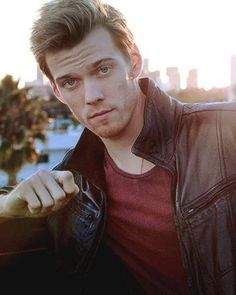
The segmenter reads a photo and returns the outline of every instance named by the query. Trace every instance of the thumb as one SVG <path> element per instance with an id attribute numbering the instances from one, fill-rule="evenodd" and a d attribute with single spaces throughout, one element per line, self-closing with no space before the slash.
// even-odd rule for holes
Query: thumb
<path id="1" fill-rule="evenodd" d="M 75 182 L 73 174 L 69 171 L 51 171 L 52 175 L 56 182 L 62 187 L 66 194 L 76 194 L 79 192 L 79 188 Z"/>

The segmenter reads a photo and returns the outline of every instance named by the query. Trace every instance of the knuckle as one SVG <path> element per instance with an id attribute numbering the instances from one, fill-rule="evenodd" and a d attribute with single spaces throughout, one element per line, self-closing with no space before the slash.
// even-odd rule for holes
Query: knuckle
<path id="1" fill-rule="evenodd" d="M 54 201 L 52 200 L 48 200 L 46 201 L 42 201 L 42 204 L 43 208 L 48 209 L 52 208 L 54 205 Z"/>
<path id="2" fill-rule="evenodd" d="M 37 209 L 37 211 L 41 209 L 41 204 L 30 204 L 29 207 L 34 211 L 36 211 Z"/>
<path id="3" fill-rule="evenodd" d="M 39 170 L 37 173 L 37 175 L 41 178 L 46 177 L 44 176 L 48 176 L 48 171 L 41 169 L 43 170 Z"/>
<path id="4" fill-rule="evenodd" d="M 59 192 L 56 196 L 55 194 L 55 201 L 59 202 L 64 200 L 66 196 L 65 192 L 64 191 L 60 193 Z"/>
<path id="5" fill-rule="evenodd" d="M 64 179 L 70 181 L 73 179 L 73 176 L 72 172 L 68 171 L 65 171 L 64 174 Z"/>

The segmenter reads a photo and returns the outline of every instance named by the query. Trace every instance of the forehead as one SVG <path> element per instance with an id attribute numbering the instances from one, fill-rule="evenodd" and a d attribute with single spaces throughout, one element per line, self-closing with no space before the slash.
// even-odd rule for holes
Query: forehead
<path id="1" fill-rule="evenodd" d="M 59 76 L 78 70 L 82 70 L 86 69 L 97 61 L 100 60 L 109 58 L 114 59 L 126 59 L 121 52 L 117 47 L 109 32 L 105 29 L 100 27 L 93 30 L 87 35 L 85 39 L 71 49 L 64 49 L 57 52 L 51 53 L 46 54 L 46 62 L 49 68 L 54 79 L 55 79 Z"/>

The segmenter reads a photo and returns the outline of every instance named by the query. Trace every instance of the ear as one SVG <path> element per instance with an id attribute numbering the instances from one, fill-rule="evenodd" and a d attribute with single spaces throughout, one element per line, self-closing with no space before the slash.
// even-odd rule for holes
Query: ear
<path id="1" fill-rule="evenodd" d="M 58 100 L 62 102 L 63 103 L 65 103 L 62 96 L 61 95 L 57 87 L 57 86 L 53 80 L 50 80 L 50 84 L 54 94 Z"/>
<path id="2" fill-rule="evenodd" d="M 130 56 L 131 63 L 130 78 L 133 79 L 137 78 L 140 74 L 142 70 L 142 57 L 136 44 L 133 44 Z"/>

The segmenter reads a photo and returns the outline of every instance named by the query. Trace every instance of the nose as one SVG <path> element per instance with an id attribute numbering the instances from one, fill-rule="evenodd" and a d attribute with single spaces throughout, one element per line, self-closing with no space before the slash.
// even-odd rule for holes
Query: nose
<path id="1" fill-rule="evenodd" d="M 104 99 L 101 88 L 98 83 L 92 80 L 90 81 L 85 81 L 84 84 L 84 93 L 85 103 L 88 104 L 95 104 L 100 101 Z"/>

